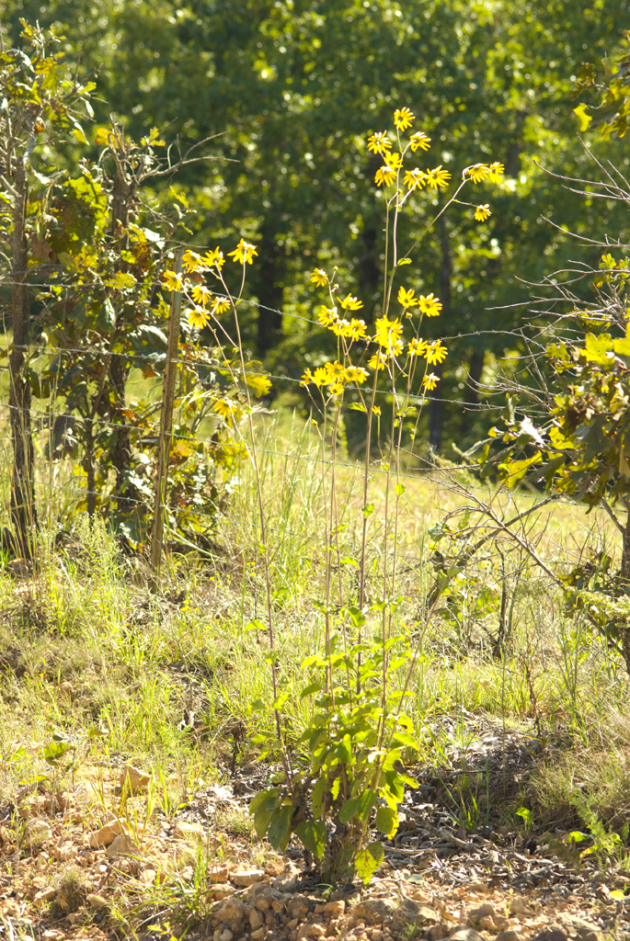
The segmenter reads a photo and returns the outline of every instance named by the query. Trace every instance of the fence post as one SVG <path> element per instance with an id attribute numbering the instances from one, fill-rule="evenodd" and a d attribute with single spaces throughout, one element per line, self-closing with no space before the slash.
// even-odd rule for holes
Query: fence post
<path id="1" fill-rule="evenodd" d="M 171 296 L 166 357 L 164 373 L 159 436 L 158 462 L 155 485 L 154 512 L 151 552 L 151 588 L 156 592 L 160 568 L 164 523 L 164 505 L 167 491 L 168 467 L 171 445 L 177 359 L 180 328 L 181 304 L 181 291 L 172 291 Z M 181 251 L 176 259 L 176 273 L 181 275 Z"/>

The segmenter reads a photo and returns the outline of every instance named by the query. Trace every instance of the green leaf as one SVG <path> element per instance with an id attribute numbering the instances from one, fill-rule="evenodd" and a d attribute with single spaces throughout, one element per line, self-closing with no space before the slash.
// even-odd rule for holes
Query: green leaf
<path id="1" fill-rule="evenodd" d="M 587 130 L 592 120 L 592 117 L 586 113 L 587 104 L 582 103 L 572 110 L 578 119 L 580 132 L 583 132 Z"/>
<path id="2" fill-rule="evenodd" d="M 324 809 L 324 795 L 326 791 L 326 784 L 327 786 L 326 776 L 322 774 L 318 779 L 313 787 L 311 795 L 311 803 L 313 815 L 317 820 L 322 817 Z"/>
<path id="3" fill-rule="evenodd" d="M 267 833 L 267 837 L 274 850 L 279 851 L 286 838 L 288 837 L 290 824 L 294 809 L 292 804 L 285 804 L 276 810 L 272 816 Z"/>
<path id="4" fill-rule="evenodd" d="M 327 828 L 324 822 L 308 821 L 304 821 L 297 826 L 295 832 L 306 848 L 312 852 L 318 860 L 322 858 L 326 847 Z"/>
<path id="5" fill-rule="evenodd" d="M 415 737 L 405 732 L 395 732 L 393 736 L 394 741 L 406 747 L 419 751 L 420 747 Z"/>
<path id="6" fill-rule="evenodd" d="M 355 860 L 355 869 L 357 874 L 365 884 L 368 884 L 373 874 L 382 863 L 384 856 L 384 850 L 380 841 L 375 841 L 368 844 L 366 848 L 358 853 Z"/>
<path id="7" fill-rule="evenodd" d="M 374 503 L 366 503 L 364 507 L 363 507 L 361 511 L 366 519 L 373 513 L 374 509 Z"/>
<path id="8" fill-rule="evenodd" d="M 350 735 L 346 734 L 343 738 L 341 743 L 337 747 L 335 752 L 340 761 L 346 763 L 350 763 L 352 756 L 352 743 Z"/>
<path id="9" fill-rule="evenodd" d="M 254 630 L 266 631 L 267 627 L 260 619 L 255 619 L 248 622 L 244 629 L 245 633 L 246 632 Z"/>
<path id="10" fill-rule="evenodd" d="M 360 800 L 357 798 L 350 798 L 343 804 L 339 812 L 339 819 L 341 823 L 347 823 L 357 814 L 360 808 Z"/>
<path id="11" fill-rule="evenodd" d="M 396 486 L 395 491 L 398 497 L 405 493 L 406 487 L 406 486 L 399 482 Z"/>
<path id="12" fill-rule="evenodd" d="M 67 753 L 71 746 L 68 741 L 56 739 L 50 742 L 42 749 L 42 757 L 50 764 L 54 764 Z M 57 737 L 53 736 L 53 740 Z"/>
<path id="13" fill-rule="evenodd" d="M 375 823 L 376 828 L 388 838 L 392 838 L 398 830 L 399 820 L 397 812 L 387 807 L 379 807 L 376 814 Z"/>

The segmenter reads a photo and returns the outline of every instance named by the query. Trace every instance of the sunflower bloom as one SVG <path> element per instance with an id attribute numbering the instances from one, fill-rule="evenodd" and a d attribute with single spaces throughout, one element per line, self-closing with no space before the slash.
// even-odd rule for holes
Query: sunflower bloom
<path id="1" fill-rule="evenodd" d="M 437 365 L 444 361 L 447 355 L 447 348 L 442 343 L 440 339 L 428 344 L 424 355 L 429 365 Z"/>
<path id="2" fill-rule="evenodd" d="M 416 306 L 418 302 L 413 289 L 406 289 L 401 286 L 398 293 L 397 298 L 398 301 L 405 309 Z"/>
<path id="3" fill-rule="evenodd" d="M 326 272 L 322 269 L 318 268 L 313 271 L 310 278 L 310 282 L 315 284 L 318 286 L 325 286 L 328 282 Z"/>
<path id="4" fill-rule="evenodd" d="M 362 302 L 355 297 L 350 294 L 348 294 L 345 299 L 340 301 L 341 307 L 346 310 L 359 310 L 364 306 Z"/>
<path id="5" fill-rule="evenodd" d="M 386 165 L 384 165 L 376 171 L 375 180 L 377 186 L 385 185 L 387 187 L 392 185 L 396 178 L 396 172 Z"/>
<path id="6" fill-rule="evenodd" d="M 398 131 L 404 131 L 409 127 L 410 127 L 415 119 L 415 115 L 406 106 L 401 109 L 397 109 L 394 114 L 394 123 Z"/>
<path id="7" fill-rule="evenodd" d="M 183 255 L 182 262 L 185 272 L 194 272 L 198 271 L 204 267 L 204 262 L 200 255 L 188 249 Z"/>
<path id="8" fill-rule="evenodd" d="M 386 315 L 376 320 L 375 327 L 374 341 L 378 343 L 380 347 L 386 351 L 388 355 L 396 356 L 403 350 L 403 343 L 401 337 L 403 326 L 401 322 L 396 318 L 390 321 Z"/>
<path id="9" fill-rule="evenodd" d="M 164 286 L 167 291 L 181 291 L 183 286 L 181 276 L 172 270 L 166 270 L 164 273 Z"/>
<path id="10" fill-rule="evenodd" d="M 431 373 L 424 376 L 422 381 L 423 389 L 426 391 L 431 391 L 435 389 L 439 381 L 439 377 L 435 373 Z"/>
<path id="11" fill-rule="evenodd" d="M 386 132 L 375 132 L 368 140 L 368 150 L 374 153 L 384 155 L 391 149 L 392 143 L 388 137 Z"/>
<path id="12" fill-rule="evenodd" d="M 350 366 L 351 367 L 346 367 L 344 377 L 346 382 L 355 382 L 358 384 L 363 384 L 367 379 L 369 374 L 364 368 L 360 367 Z"/>
<path id="13" fill-rule="evenodd" d="M 490 171 L 490 167 L 482 162 L 465 168 L 462 174 L 464 178 L 470 180 L 476 184 L 488 178 Z"/>
<path id="14" fill-rule="evenodd" d="M 216 315 L 220 315 L 227 311 L 230 307 L 230 303 L 228 299 L 224 297 L 217 297 L 213 306 L 212 313 Z"/>
<path id="15" fill-rule="evenodd" d="M 474 214 L 475 220 L 480 221 L 484 221 L 491 216 L 491 212 L 488 204 L 484 204 L 476 207 Z"/>
<path id="16" fill-rule="evenodd" d="M 410 341 L 408 347 L 408 354 L 410 357 L 419 356 L 424 356 L 426 351 L 427 346 L 426 342 L 421 338 L 415 338 Z"/>
<path id="17" fill-rule="evenodd" d="M 422 313 L 429 317 L 438 316 L 443 307 L 441 303 L 432 293 L 427 296 L 421 295 L 418 299 L 418 305 Z"/>
<path id="18" fill-rule="evenodd" d="M 431 139 L 422 131 L 415 132 L 410 139 L 410 147 L 414 153 L 419 149 L 426 151 L 430 148 L 430 143 Z"/>
<path id="19" fill-rule="evenodd" d="M 488 178 L 489 182 L 497 183 L 501 182 L 504 172 L 504 166 L 499 162 L 492 162 L 489 167 L 489 174 Z"/>
<path id="20" fill-rule="evenodd" d="M 380 354 L 375 354 L 369 359 L 368 364 L 369 368 L 380 371 L 385 369 L 385 364 L 382 351 Z"/>
<path id="21" fill-rule="evenodd" d="M 435 190 L 439 188 L 446 188 L 448 181 L 451 177 L 451 173 L 443 169 L 441 165 L 428 171 L 426 175 L 426 182 L 428 186 Z"/>
<path id="22" fill-rule="evenodd" d="M 207 252 L 203 259 L 205 264 L 210 268 L 215 267 L 221 269 L 225 263 L 225 259 L 222 251 L 217 246 L 214 250 Z"/>
<path id="23" fill-rule="evenodd" d="M 418 168 L 415 168 L 406 172 L 403 181 L 407 188 L 411 191 L 419 187 L 421 188 L 427 181 L 427 174 Z"/>
<path id="24" fill-rule="evenodd" d="M 190 326 L 199 329 L 201 329 L 207 325 L 208 321 L 208 313 L 202 306 L 195 306 L 197 307 L 187 310 L 187 316 L 188 322 Z"/>
<path id="25" fill-rule="evenodd" d="M 326 305 L 321 305 L 318 312 L 318 322 L 325 327 L 329 327 L 338 320 L 337 308 L 335 307 L 329 309 L 324 306 Z"/>
<path id="26" fill-rule="evenodd" d="M 333 331 L 337 334 L 353 342 L 359 339 L 366 337 L 366 326 L 364 321 L 353 318 L 351 321 L 341 320 L 338 323 L 339 327 L 339 331 Z"/>
<path id="27" fill-rule="evenodd" d="M 212 291 L 204 285 L 195 285 L 191 292 L 193 300 L 199 305 L 206 306 L 212 297 Z"/>
<path id="28" fill-rule="evenodd" d="M 258 254 L 255 245 L 247 242 L 242 238 L 241 238 L 235 250 L 228 253 L 228 256 L 232 258 L 236 263 L 249 264 L 253 263 L 253 257 Z"/>

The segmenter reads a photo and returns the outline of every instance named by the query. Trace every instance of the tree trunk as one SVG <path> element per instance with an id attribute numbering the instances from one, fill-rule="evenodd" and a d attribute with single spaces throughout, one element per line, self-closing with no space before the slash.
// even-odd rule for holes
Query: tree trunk
<path id="1" fill-rule="evenodd" d="M 17 156 L 12 182 L 15 190 L 13 213 L 12 262 L 12 297 L 11 301 L 13 340 L 9 361 L 9 401 L 13 451 L 13 468 L 11 494 L 11 512 L 17 540 L 23 557 L 30 558 L 32 554 L 32 537 L 37 524 L 34 484 L 34 454 L 31 423 L 31 396 L 27 368 L 27 352 L 30 322 L 30 306 L 26 272 L 28 260 L 28 250 L 26 236 L 26 209 L 28 194 L 25 159 Z"/>
<path id="2" fill-rule="evenodd" d="M 257 330 L 257 344 L 259 352 L 263 354 L 279 344 L 282 334 L 282 308 L 284 300 L 285 253 L 277 241 L 277 227 L 272 219 L 264 219 L 261 229 L 261 239 L 259 245 L 259 254 L 260 262 L 255 286 L 259 302 Z"/>
<path id="3" fill-rule="evenodd" d="M 460 431 L 462 438 L 466 437 L 472 429 L 478 398 L 477 386 L 480 381 L 483 370 L 485 355 L 484 350 L 474 350 L 471 355 L 469 362 L 469 372 L 464 394 L 464 403 Z"/>
<path id="4" fill-rule="evenodd" d="M 448 322 L 451 306 L 451 287 L 452 265 L 444 217 L 441 215 L 439 222 L 439 231 L 442 256 L 440 278 L 440 298 L 442 305 L 442 317 Z M 440 380 L 434 392 L 430 394 L 428 427 L 429 425 L 429 444 L 436 452 L 441 446 L 444 410 L 444 399 L 442 385 Z M 433 372 L 441 379 L 443 374 L 443 363 L 433 367 Z"/>

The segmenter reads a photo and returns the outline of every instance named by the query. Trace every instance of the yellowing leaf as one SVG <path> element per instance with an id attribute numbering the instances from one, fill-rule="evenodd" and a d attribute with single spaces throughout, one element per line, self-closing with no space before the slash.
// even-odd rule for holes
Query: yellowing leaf
<path id="1" fill-rule="evenodd" d="M 583 132 L 587 130 L 592 120 L 592 117 L 586 113 L 586 105 L 582 103 L 572 110 L 578 119 L 580 132 Z"/>

